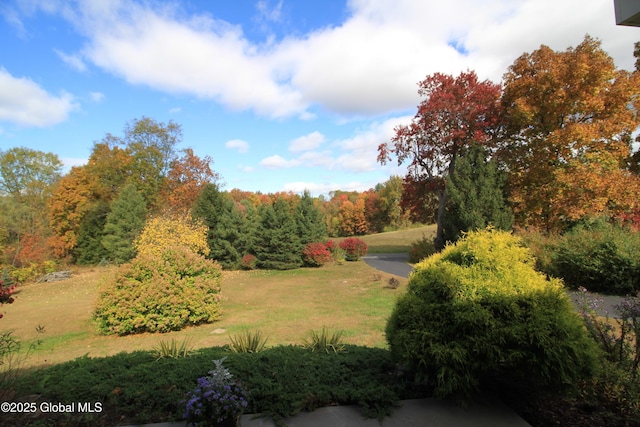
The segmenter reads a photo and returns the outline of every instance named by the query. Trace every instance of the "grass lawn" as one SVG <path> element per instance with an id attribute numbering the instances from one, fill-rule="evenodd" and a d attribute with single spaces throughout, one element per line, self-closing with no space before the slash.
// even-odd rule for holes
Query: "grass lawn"
<path id="1" fill-rule="evenodd" d="M 28 366 L 54 364 L 85 355 L 92 357 L 112 355 L 124 351 L 151 349 L 157 346 L 160 340 L 189 339 L 193 348 L 226 345 L 229 341 L 229 335 L 248 329 L 259 329 L 269 337 L 268 345 L 301 343 L 311 329 L 318 330 L 325 326 L 334 330 L 344 330 L 344 338 L 347 343 L 385 348 L 384 328 L 395 301 L 406 285 L 406 279 L 398 278 L 402 284 L 396 291 L 384 287 L 391 275 L 381 274 L 360 261 L 328 265 L 319 269 L 308 268 L 285 271 L 225 271 L 221 289 L 225 300 L 223 306 L 224 313 L 221 321 L 166 334 L 145 334 L 121 337 L 99 335 L 91 318 L 100 289 L 116 271 L 115 267 L 74 268 L 73 278 L 59 282 L 26 284 L 17 287 L 15 304 L 2 306 L 5 316 L 0 322 L 0 331 L 14 330 L 14 336 L 27 344 L 42 339 L 42 346 L 24 363 Z M 412 241 L 435 232 L 435 226 L 431 225 L 359 237 L 368 244 L 370 253 L 407 252 Z M 35 330 L 44 326 L 44 334 Z"/>
<path id="2" fill-rule="evenodd" d="M 366 242 L 370 253 L 408 253 L 412 243 L 422 238 L 424 235 L 428 237 L 434 237 L 436 232 L 436 225 L 423 226 L 394 231 L 367 235 L 357 237 Z M 345 238 L 336 238 L 335 241 L 339 242 Z"/>
<path id="3" fill-rule="evenodd" d="M 96 357 L 157 347 L 160 340 L 189 339 L 194 349 L 229 344 L 229 335 L 248 329 L 261 331 L 269 337 L 267 345 L 302 343 L 310 329 L 318 330 L 325 326 L 333 330 L 344 330 L 344 340 L 348 343 L 377 347 L 385 347 L 384 327 L 397 297 L 406 286 L 406 279 L 400 278 L 401 286 L 394 290 L 384 287 L 391 275 L 378 273 L 362 261 L 330 265 L 315 269 L 310 268 L 285 271 L 241 271 L 225 272 L 222 284 L 223 304 L 223 317 L 220 321 L 165 334 L 144 334 L 120 337 L 99 335 L 91 317 L 100 288 L 116 271 L 116 267 L 77 268 L 72 278 L 61 282 L 25 284 L 19 287 L 14 304 L 1 307 L 6 316 L 0 322 L 1 331 L 13 330 L 16 337 L 27 344 L 41 338 L 43 344 L 25 361 L 25 366 L 54 364 L 85 355 Z M 36 327 L 44 327 L 44 334 L 37 333 Z"/>

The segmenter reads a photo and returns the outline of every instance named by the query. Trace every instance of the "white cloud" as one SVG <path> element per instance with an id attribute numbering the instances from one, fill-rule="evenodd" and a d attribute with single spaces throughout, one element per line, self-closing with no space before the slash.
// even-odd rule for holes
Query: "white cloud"
<path id="1" fill-rule="evenodd" d="M 225 145 L 226 148 L 233 149 L 237 150 L 240 153 L 245 153 L 249 151 L 249 143 L 243 140 L 238 139 L 234 139 L 226 142 Z"/>
<path id="2" fill-rule="evenodd" d="M 386 114 L 414 109 L 419 101 L 416 83 L 434 72 L 457 74 L 468 69 L 476 70 L 480 77 L 498 81 L 517 57 L 544 44 L 558 51 L 579 44 L 586 33 L 603 40 L 603 48 L 615 58 L 619 67 L 633 69 L 633 44 L 637 38 L 636 30 L 615 26 L 612 0 L 592 0 L 586 8 L 583 0 L 495 0 L 415 1 L 349 0 L 345 20 L 306 34 L 291 34 L 278 41 L 250 40 L 239 27 L 203 14 L 188 16 L 179 4 L 136 3 L 125 0 L 109 2 L 80 2 L 77 11 L 58 4 L 59 13 L 73 21 L 87 37 L 87 43 L 80 53 L 83 59 L 132 83 L 145 85 L 164 92 L 183 93 L 215 101 L 233 110 L 250 110 L 268 117 L 298 117 L 304 120 L 315 117 L 308 109 L 317 106 L 323 110 L 353 117 Z M 264 21 L 276 22 L 282 19 L 283 2 L 260 0 L 256 6 Z M 68 61 L 79 59 L 80 55 L 73 54 Z"/>
<path id="3" fill-rule="evenodd" d="M 181 108 L 179 107 L 174 107 L 169 110 L 170 115 L 171 114 L 176 114 L 181 112 Z"/>
<path id="4" fill-rule="evenodd" d="M 249 173 L 253 172 L 255 169 L 255 168 L 251 166 L 247 166 L 240 164 L 239 163 L 238 167 L 242 172 Z"/>
<path id="5" fill-rule="evenodd" d="M 58 49 L 54 49 L 54 51 L 58 56 L 64 62 L 73 69 L 80 72 L 84 72 L 87 68 L 85 63 L 82 60 L 80 56 L 76 55 L 72 55 L 66 54 Z"/>
<path id="6" fill-rule="evenodd" d="M 347 191 L 365 191 L 372 187 L 371 186 L 361 182 L 335 183 L 321 183 L 298 181 L 294 182 L 286 183 L 283 188 L 283 191 L 291 191 L 295 193 L 301 193 L 307 190 L 313 195 L 316 196 L 322 194 L 327 194 L 332 191 L 338 190 Z"/>
<path id="7" fill-rule="evenodd" d="M 42 127 L 59 123 L 67 120 L 68 116 L 77 106 L 74 102 L 74 98 L 70 94 L 64 93 L 58 96 L 51 95 L 30 79 L 14 77 L 0 66 L 0 121 L 13 122 L 20 125 Z"/>
<path id="8" fill-rule="evenodd" d="M 256 4 L 256 8 L 259 13 L 260 19 L 273 22 L 280 22 L 282 19 L 282 12 L 283 0 L 279 0 L 273 7 L 269 7 L 269 3 L 265 0 L 259 0 Z"/>
<path id="9" fill-rule="evenodd" d="M 289 168 L 297 166 L 300 164 L 298 160 L 287 160 L 282 157 L 278 155 L 275 155 L 262 159 L 259 164 L 264 167 L 271 169 L 278 169 Z"/>
<path id="10" fill-rule="evenodd" d="M 292 152 L 299 152 L 313 150 L 319 147 L 326 140 L 323 134 L 317 131 L 315 131 L 309 134 L 299 137 L 293 140 L 289 145 L 289 150 Z"/>
<path id="11" fill-rule="evenodd" d="M 333 165 L 334 168 L 356 172 L 373 171 L 381 166 L 377 163 L 378 147 L 381 143 L 390 142 L 391 138 L 395 135 L 394 128 L 401 124 L 406 124 L 410 123 L 412 116 L 402 116 L 388 119 L 382 122 L 373 122 L 368 127 L 357 132 L 353 137 L 335 142 L 333 145 L 339 148 L 345 152 L 337 158 Z"/>
<path id="12" fill-rule="evenodd" d="M 100 103 L 105 99 L 105 95 L 103 93 L 99 92 L 90 92 L 90 95 L 89 93 L 92 102 L 96 103 Z"/>
<path id="13" fill-rule="evenodd" d="M 86 158 L 76 158 L 64 157 L 60 159 L 63 164 L 63 169 L 66 171 L 70 170 L 72 167 L 85 165 L 88 161 L 88 159 Z"/>
<path id="14" fill-rule="evenodd" d="M 303 113 L 306 107 L 299 92 L 276 76 L 276 67 L 268 52 L 263 52 L 245 38 L 240 28 L 204 15 L 181 19 L 177 11 L 168 7 L 156 10 L 128 2 L 112 8 L 102 16 L 103 10 L 94 10 L 90 4 L 81 3 L 84 20 L 84 31 L 88 33 L 89 40 L 83 51 L 84 56 L 98 66 L 134 84 L 140 84 L 171 93 L 184 93 L 207 99 L 212 99 L 234 110 L 252 109 L 259 114 L 272 117 L 280 117 Z"/>

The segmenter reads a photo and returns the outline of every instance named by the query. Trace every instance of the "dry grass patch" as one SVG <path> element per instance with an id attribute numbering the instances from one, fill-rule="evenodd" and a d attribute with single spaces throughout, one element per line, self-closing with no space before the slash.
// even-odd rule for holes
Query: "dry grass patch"
<path id="1" fill-rule="evenodd" d="M 44 344 L 26 362 L 27 366 L 51 364 L 73 359 L 87 354 L 91 357 L 105 356 L 142 349 L 150 350 L 157 346 L 160 340 L 189 339 L 194 348 L 225 345 L 230 342 L 229 336 L 247 330 L 260 329 L 268 338 L 267 346 L 292 343 L 301 344 L 310 330 L 317 330 L 325 326 L 333 330 L 344 330 L 344 342 L 385 348 L 384 328 L 397 296 L 406 287 L 406 279 L 400 278 L 401 286 L 396 290 L 387 289 L 382 282 L 374 280 L 376 271 L 361 261 L 342 264 L 330 264 L 323 267 L 282 271 L 243 271 L 225 272 L 222 283 L 223 307 L 222 320 L 214 323 L 163 334 L 143 334 L 123 337 L 99 335 L 91 317 L 101 286 L 113 276 L 115 267 L 78 268 L 72 278 L 60 282 L 20 285 L 15 304 L 2 307 L 6 315 L 0 322 L 1 330 L 13 330 L 16 337 L 26 343 L 42 338 Z M 37 326 L 44 326 L 45 334 L 36 333 Z"/>

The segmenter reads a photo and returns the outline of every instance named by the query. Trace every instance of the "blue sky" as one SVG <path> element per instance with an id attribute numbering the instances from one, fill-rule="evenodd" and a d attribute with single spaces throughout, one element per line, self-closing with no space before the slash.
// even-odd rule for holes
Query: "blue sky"
<path id="1" fill-rule="evenodd" d="M 165 123 L 172 119 L 183 127 L 182 148 L 192 147 L 197 155 L 214 158 L 213 169 L 221 174 L 225 188 L 267 192 L 310 190 L 317 195 L 337 189 L 363 191 L 405 170 L 394 164 L 383 166 L 376 163 L 377 145 L 392 138 L 394 126 L 410 121 L 419 102 L 416 83 L 432 72 L 456 74 L 471 68 L 482 78 L 497 82 L 517 57 L 544 44 L 558 51 L 579 44 L 587 33 L 600 40 L 619 68 L 633 69 L 633 43 L 640 40 L 640 28 L 616 27 L 612 0 L 563 0 L 322 0 L 190 0 L 186 1 L 82 0 L 3 0 L 0 4 L 0 150 L 18 146 L 57 153 L 68 168 L 85 162 L 93 145 L 108 133 L 121 135 L 126 122 L 145 116 Z"/>

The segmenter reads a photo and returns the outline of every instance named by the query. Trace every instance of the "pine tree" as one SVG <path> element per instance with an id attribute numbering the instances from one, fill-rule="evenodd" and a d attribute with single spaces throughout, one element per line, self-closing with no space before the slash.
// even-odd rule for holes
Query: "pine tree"
<path id="1" fill-rule="evenodd" d="M 318 208 L 314 205 L 314 201 L 309 192 L 305 190 L 301 198 L 294 211 L 295 218 L 297 225 L 298 233 L 302 245 L 306 245 L 307 243 L 323 241 L 327 236 L 326 224 Z"/>
<path id="2" fill-rule="evenodd" d="M 101 242 L 104 236 L 104 229 L 109 211 L 109 204 L 105 202 L 98 202 L 86 212 L 80 224 L 77 239 L 77 244 L 73 251 L 77 263 L 87 265 L 96 264 L 109 257 L 108 252 Z"/>
<path id="3" fill-rule="evenodd" d="M 462 232 L 471 231 L 484 228 L 490 225 L 498 229 L 510 230 L 513 223 L 513 214 L 505 202 L 502 188 L 506 179 L 499 169 L 495 161 L 487 159 L 487 152 L 481 145 L 472 145 L 457 161 L 455 172 L 447 178 L 446 187 L 449 196 L 443 220 L 445 241 L 456 242 L 461 236 Z"/>
<path id="4" fill-rule="evenodd" d="M 111 204 L 111 211 L 107 217 L 104 229 L 104 236 L 102 239 L 102 243 L 110 259 L 116 263 L 122 263 L 131 260 L 135 255 L 135 250 L 133 246 L 133 242 L 144 226 L 146 211 L 145 201 L 143 197 L 132 184 L 127 184 L 121 191 L 119 197 Z"/>
<path id="5" fill-rule="evenodd" d="M 210 251 L 208 258 L 219 261 L 224 269 L 234 269 L 239 267 L 243 253 L 239 250 L 242 240 L 244 217 L 231 198 L 226 193 L 220 192 L 216 184 L 207 184 L 195 203 L 192 214 L 195 218 L 201 218 L 208 228 L 207 240 Z"/>
<path id="6" fill-rule="evenodd" d="M 278 198 L 271 204 L 266 204 L 260 207 L 260 222 L 258 226 L 255 247 L 255 254 L 258 260 L 258 266 L 262 268 L 282 270 L 297 268 L 302 264 L 301 254 L 302 250 L 302 245 L 297 233 L 297 226 L 288 204 L 285 200 Z"/>

